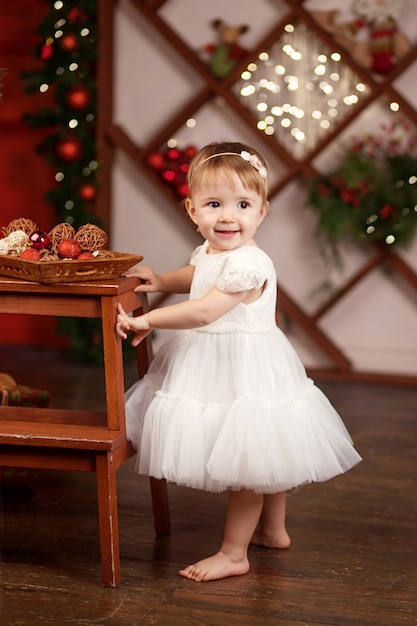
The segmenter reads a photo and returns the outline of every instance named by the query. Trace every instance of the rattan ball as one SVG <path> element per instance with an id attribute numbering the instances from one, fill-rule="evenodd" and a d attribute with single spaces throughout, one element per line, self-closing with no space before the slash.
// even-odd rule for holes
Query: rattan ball
<path id="1" fill-rule="evenodd" d="M 107 233 L 96 225 L 87 223 L 79 228 L 76 233 L 75 238 L 83 251 L 88 251 L 92 252 L 103 249 L 107 243 L 108 239 Z"/>
<path id="2" fill-rule="evenodd" d="M 57 253 L 58 247 L 60 243 L 63 239 L 73 239 L 76 232 L 74 228 L 71 224 L 65 222 L 57 225 L 49 232 L 49 236 L 51 241 L 51 249 L 53 253 Z"/>
<path id="3" fill-rule="evenodd" d="M 56 254 L 49 250 L 45 249 L 44 249 L 42 250 L 41 251 L 41 256 L 40 261 L 48 262 L 51 261 L 59 261 L 60 257 Z"/>
<path id="4" fill-rule="evenodd" d="M 38 230 L 38 226 L 33 220 L 25 218 L 18 218 L 11 221 L 8 225 L 5 230 L 7 235 L 15 231 L 22 231 L 29 236 L 34 231 Z"/>
<path id="5" fill-rule="evenodd" d="M 8 244 L 8 254 L 14 256 L 19 256 L 27 246 L 27 245 L 29 239 L 27 234 L 22 230 L 13 231 L 5 238 Z"/>
<path id="6" fill-rule="evenodd" d="M 114 252 L 113 252 L 109 250 L 100 250 L 96 258 L 103 259 L 107 259 L 114 258 L 115 256 Z"/>
<path id="7" fill-rule="evenodd" d="M 0 254 L 3 255 L 7 255 L 9 251 L 9 246 L 7 238 L 4 238 L 0 239 Z"/>

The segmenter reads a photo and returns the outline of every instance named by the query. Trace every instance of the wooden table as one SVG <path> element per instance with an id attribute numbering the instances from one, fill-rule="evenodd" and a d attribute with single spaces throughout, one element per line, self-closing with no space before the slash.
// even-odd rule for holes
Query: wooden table
<path id="1" fill-rule="evenodd" d="M 137 315 L 147 311 L 147 298 L 134 293 L 133 289 L 138 283 L 137 279 L 119 278 L 111 280 L 46 285 L 15 279 L 0 277 L 0 313 L 98 318 L 102 320 L 106 406 L 105 413 L 77 410 L 29 408 L 0 406 L 0 466 L 10 467 L 89 471 L 96 472 L 102 575 L 103 585 L 116 587 L 120 579 L 120 560 L 117 507 L 116 470 L 135 453 L 126 438 L 125 423 L 123 358 L 120 338 L 116 336 L 115 327 L 118 301 L 129 312 Z M 165 481 L 150 479 L 156 533 L 169 534 L 169 510 Z M 137 348 L 137 358 L 139 378 L 145 374 L 152 355 L 151 341 L 150 337 Z"/>

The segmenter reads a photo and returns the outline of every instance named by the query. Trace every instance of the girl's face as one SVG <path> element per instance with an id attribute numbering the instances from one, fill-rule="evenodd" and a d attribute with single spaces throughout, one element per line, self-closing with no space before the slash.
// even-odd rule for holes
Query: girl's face
<path id="1" fill-rule="evenodd" d="M 243 187 L 241 180 L 236 174 L 230 176 L 217 173 L 198 186 L 191 197 L 186 200 L 185 206 L 190 217 L 197 226 L 202 235 L 208 242 L 208 253 L 218 253 L 238 248 L 246 244 L 254 244 L 253 238 L 258 227 L 267 214 L 268 206 L 257 192 Z"/>

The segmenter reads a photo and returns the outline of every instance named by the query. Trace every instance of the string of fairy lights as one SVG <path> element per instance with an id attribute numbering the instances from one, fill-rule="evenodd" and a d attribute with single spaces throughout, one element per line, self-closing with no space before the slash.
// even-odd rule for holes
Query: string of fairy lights
<path id="1" fill-rule="evenodd" d="M 353 106 L 357 105 L 364 96 L 368 95 L 369 89 L 342 60 L 340 52 L 332 52 L 304 23 L 286 24 L 282 37 L 275 42 L 268 51 L 263 51 L 256 60 L 247 65 L 233 91 L 245 107 L 256 117 L 258 130 L 276 138 L 294 158 L 300 159 L 306 156 L 323 138 L 328 131 L 333 130 L 335 124 L 340 124 Z"/>

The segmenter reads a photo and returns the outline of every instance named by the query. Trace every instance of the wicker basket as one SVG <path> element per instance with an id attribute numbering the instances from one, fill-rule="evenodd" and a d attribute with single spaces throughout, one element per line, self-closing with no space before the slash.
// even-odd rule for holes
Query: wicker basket
<path id="1" fill-rule="evenodd" d="M 34 282 L 38 282 L 47 284 L 65 282 L 75 282 L 112 279 L 120 276 L 130 268 L 143 260 L 143 256 L 113 252 L 114 257 L 101 259 L 46 261 L 32 261 L 4 255 L 0 255 L 0 275 Z"/>

